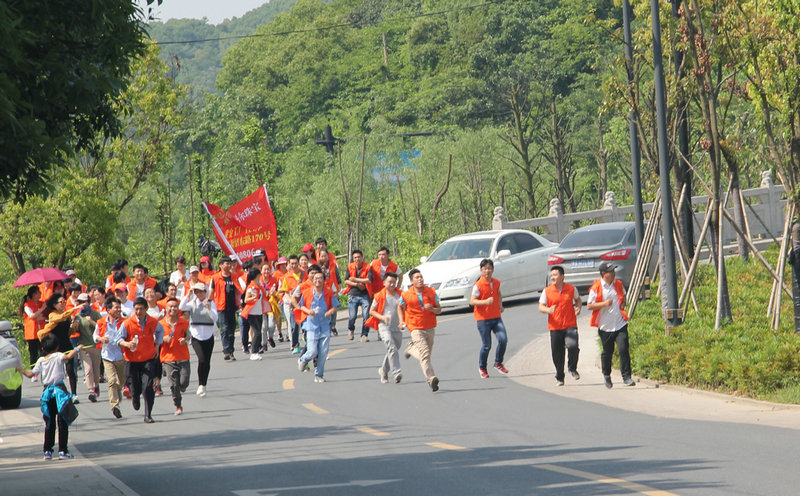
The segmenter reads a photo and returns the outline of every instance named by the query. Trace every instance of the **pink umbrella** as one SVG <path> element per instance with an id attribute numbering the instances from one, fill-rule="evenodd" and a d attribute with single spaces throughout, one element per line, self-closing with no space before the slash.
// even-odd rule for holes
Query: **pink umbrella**
<path id="1" fill-rule="evenodd" d="M 22 274 L 13 285 L 14 287 L 18 287 L 52 281 L 63 280 L 70 278 L 65 273 L 58 269 L 54 268 L 39 268 L 30 270 Z"/>

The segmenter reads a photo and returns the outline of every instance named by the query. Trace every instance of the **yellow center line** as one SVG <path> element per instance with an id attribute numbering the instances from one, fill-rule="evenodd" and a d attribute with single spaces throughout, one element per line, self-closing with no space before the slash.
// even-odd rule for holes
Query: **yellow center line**
<path id="1" fill-rule="evenodd" d="M 459 451 L 469 451 L 470 449 L 466 447 L 445 443 L 436 442 L 429 442 L 425 445 L 441 449 Z"/>
<path id="2" fill-rule="evenodd" d="M 616 486 L 627 490 L 634 491 L 647 496 L 678 496 L 674 493 L 656 489 L 645 485 L 622 479 L 610 477 L 574 469 L 548 464 L 535 464 L 534 467 L 576 477 L 583 479 Z"/>
<path id="3" fill-rule="evenodd" d="M 295 388 L 294 381 L 294 379 L 287 379 L 283 380 L 282 386 L 284 390 L 290 390 Z"/>
<path id="4" fill-rule="evenodd" d="M 311 411 L 318 414 L 329 414 L 330 412 L 320 407 L 319 407 L 312 403 L 303 403 L 302 406 Z"/>
<path id="5" fill-rule="evenodd" d="M 339 354 L 347 350 L 347 348 L 342 348 L 335 350 L 328 353 L 327 358 L 330 358 Z"/>
<path id="6" fill-rule="evenodd" d="M 355 428 L 359 431 L 368 434 L 379 437 L 386 436 L 390 436 L 390 433 L 381 431 L 365 426 L 356 426 Z"/>

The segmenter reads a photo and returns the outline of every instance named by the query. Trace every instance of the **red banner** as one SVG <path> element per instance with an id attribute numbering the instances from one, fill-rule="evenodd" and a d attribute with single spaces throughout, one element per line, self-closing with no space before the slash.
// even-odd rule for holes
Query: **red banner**
<path id="1" fill-rule="evenodd" d="M 203 202 L 204 206 L 211 217 L 215 233 L 222 249 L 226 254 L 241 261 L 249 260 L 257 249 L 264 249 L 270 261 L 278 258 L 278 250 L 276 224 L 269 202 L 265 184 L 254 192 L 228 209 L 227 211 L 215 205 Z"/>

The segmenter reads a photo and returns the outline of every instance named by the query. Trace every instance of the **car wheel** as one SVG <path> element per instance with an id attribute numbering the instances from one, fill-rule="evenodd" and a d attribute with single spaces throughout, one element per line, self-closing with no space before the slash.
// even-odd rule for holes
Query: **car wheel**
<path id="1" fill-rule="evenodd" d="M 22 395 L 22 387 L 18 387 L 14 393 L 8 396 L 0 396 L 0 408 L 5 409 L 15 409 L 19 407 L 21 403 Z"/>

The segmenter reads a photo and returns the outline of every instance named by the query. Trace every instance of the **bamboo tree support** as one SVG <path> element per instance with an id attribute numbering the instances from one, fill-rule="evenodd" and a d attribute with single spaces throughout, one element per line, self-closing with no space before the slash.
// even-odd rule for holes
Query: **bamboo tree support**
<path id="1" fill-rule="evenodd" d="M 653 205 L 651 212 L 651 216 L 646 227 L 641 244 L 628 290 L 628 295 L 637 295 L 629 297 L 628 310 L 629 316 L 632 316 L 638 303 L 638 297 L 646 275 L 656 236 L 660 223 L 661 217 L 660 200 L 661 202 L 660 190 L 658 190 Z"/>
<path id="2" fill-rule="evenodd" d="M 727 213 L 725 206 L 730 189 L 727 191 L 725 203 L 719 203 L 717 207 L 719 211 L 718 218 L 717 247 L 718 251 L 717 256 L 717 296 L 715 318 L 715 330 L 720 329 L 722 321 L 723 293 L 722 288 L 723 277 L 727 278 L 724 265 L 725 261 L 724 254 L 723 219 L 722 212 Z M 730 224 L 734 224 L 733 219 Z"/>
<path id="3" fill-rule="evenodd" d="M 744 237 L 745 241 L 761 263 L 769 272 L 776 281 L 779 279 L 777 274 L 763 256 L 757 248 L 755 248 L 749 238 Z M 697 178 L 699 183 L 706 191 L 707 195 L 712 196 L 710 188 L 707 185 L 699 175 L 693 166 L 689 163 L 689 167 L 695 172 L 695 178 Z M 722 212 L 737 232 L 739 234 L 743 236 L 743 234 L 739 226 L 734 221 L 731 215 L 723 207 Z M 783 283 L 782 287 L 786 294 L 791 298 L 792 294 L 789 288 Z"/>
<path id="4" fill-rule="evenodd" d="M 783 285 L 784 280 L 785 266 L 788 250 L 788 240 L 790 236 L 791 221 L 794 216 L 795 207 L 792 205 L 786 219 L 786 227 L 783 234 L 784 238 L 784 242 L 787 246 L 782 246 L 782 247 L 777 266 L 779 277 L 778 286 Z M 777 330 L 780 325 L 780 310 L 782 302 L 782 292 L 778 289 L 777 291 L 775 306 L 773 313 L 773 317 L 772 326 L 773 330 Z"/>
<path id="5" fill-rule="evenodd" d="M 678 258 L 681 275 L 683 279 L 684 287 L 688 286 L 695 312 L 699 312 L 699 308 L 696 299 L 692 286 L 687 284 L 688 276 L 688 271 L 687 267 L 688 263 L 688 254 L 684 239 L 679 229 L 673 229 L 673 236 L 675 244 L 678 248 Z M 672 204 L 673 212 L 673 216 L 677 219 L 677 210 L 675 204 Z M 682 308 L 679 303 L 678 308 Z"/>
<path id="6" fill-rule="evenodd" d="M 789 231 L 791 224 L 791 216 L 787 216 L 784 223 L 783 232 L 783 238 L 780 244 L 778 264 L 779 267 L 783 267 L 782 263 L 782 259 L 789 248 L 787 246 L 789 239 Z M 767 317 L 771 317 L 773 315 L 773 311 L 775 307 L 775 298 L 776 300 L 779 285 L 777 281 L 773 280 L 767 312 Z"/>
<path id="7" fill-rule="evenodd" d="M 695 249 L 695 253 L 688 272 L 686 282 L 681 292 L 679 299 L 679 308 L 683 308 L 685 311 L 686 304 L 688 301 L 687 295 L 690 288 L 694 284 L 694 280 L 697 268 L 699 264 L 701 247 L 705 240 L 712 216 L 711 207 L 711 200 L 709 199 L 706 208 L 706 213 L 700 235 Z"/>
<path id="8" fill-rule="evenodd" d="M 745 231 L 748 238 L 752 240 L 752 234 L 748 217 L 742 208 L 743 212 L 743 216 Z M 738 191 L 739 201 L 740 199 L 740 205 L 745 205 L 744 198 L 741 188 Z"/>

